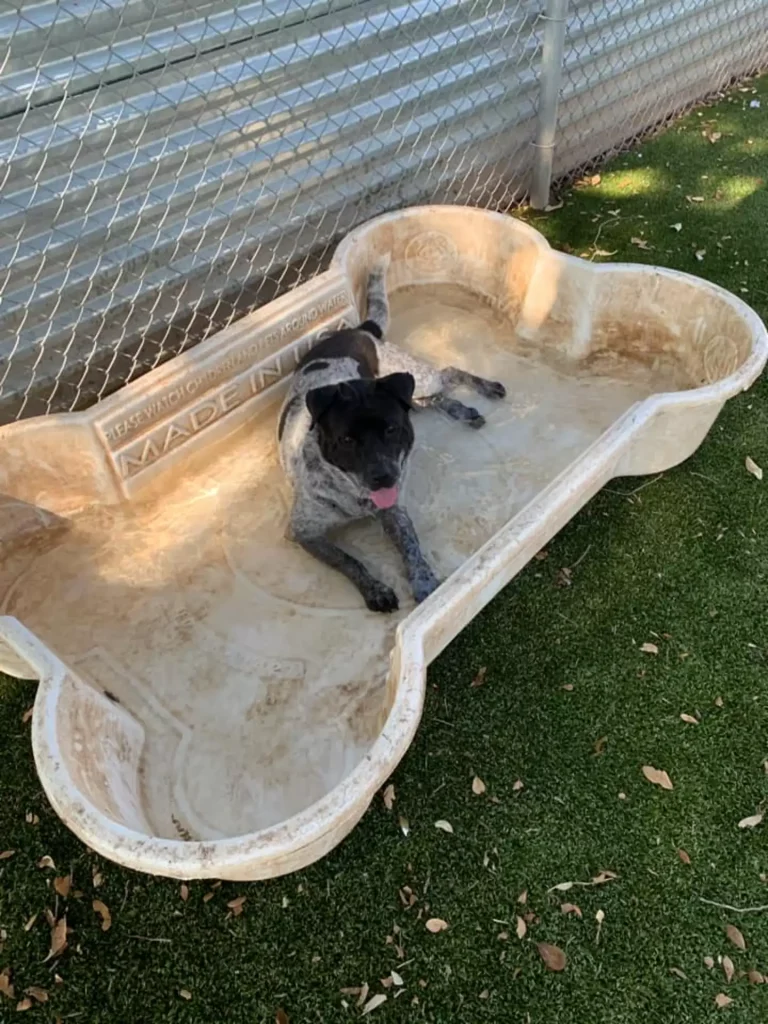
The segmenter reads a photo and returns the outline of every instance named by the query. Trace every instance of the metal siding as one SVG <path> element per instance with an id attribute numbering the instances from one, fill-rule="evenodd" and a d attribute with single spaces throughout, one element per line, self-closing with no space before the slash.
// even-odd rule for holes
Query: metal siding
<path id="1" fill-rule="evenodd" d="M 349 4 L 310 0 L 247 4 L 197 3 L 194 20 L 180 21 L 190 2 L 168 2 L 148 22 L 141 19 L 157 6 L 145 0 L 43 3 L 0 18 L 10 55 L 0 81 L 0 233 L 0 354 L 9 368 L 2 395 L 47 393 L 47 408 L 82 404 L 183 346 L 172 325 L 196 309 L 208 309 L 206 330 L 227 320 L 248 283 L 272 276 L 272 283 L 254 301 L 263 301 L 289 282 L 279 273 L 371 213 L 409 201 L 470 199 L 495 186 L 482 169 L 513 157 L 510 175 L 518 187 L 529 164 L 537 92 L 535 7 L 503 0 L 365 0 Z M 34 40 L 47 31 L 42 56 Z M 24 411 L 41 411 L 27 401 Z"/>

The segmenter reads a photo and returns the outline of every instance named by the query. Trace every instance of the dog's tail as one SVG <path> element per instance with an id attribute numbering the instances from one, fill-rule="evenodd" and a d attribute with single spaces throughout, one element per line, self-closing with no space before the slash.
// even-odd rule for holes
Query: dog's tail
<path id="1" fill-rule="evenodd" d="M 389 260 L 379 262 L 369 274 L 367 285 L 367 308 L 365 321 L 360 325 L 360 329 L 368 332 L 378 339 L 382 339 L 388 330 L 389 322 L 389 306 L 386 288 L 386 279 Z"/>

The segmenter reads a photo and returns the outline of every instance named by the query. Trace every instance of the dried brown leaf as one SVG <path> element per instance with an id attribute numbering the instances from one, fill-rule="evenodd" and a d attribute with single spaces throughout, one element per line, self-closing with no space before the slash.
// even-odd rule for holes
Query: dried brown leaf
<path id="1" fill-rule="evenodd" d="M 62 916 L 58 921 L 55 921 L 51 928 L 51 934 L 50 949 L 46 961 L 51 959 L 62 953 L 67 948 L 67 927 L 66 916 Z"/>
<path id="2" fill-rule="evenodd" d="M 577 905 L 570 903 L 566 902 L 566 903 L 561 904 L 561 912 L 567 915 L 574 914 L 581 919 L 583 917 L 581 909 Z"/>
<path id="3" fill-rule="evenodd" d="M 39 1003 L 43 1004 L 48 1002 L 49 996 L 46 990 L 37 986 L 30 986 L 25 990 L 25 994 L 29 996 Z"/>
<path id="4" fill-rule="evenodd" d="M 373 996 L 364 1006 L 362 1010 L 362 1015 L 366 1015 L 371 1013 L 387 1001 L 387 995 L 380 993 Z"/>
<path id="5" fill-rule="evenodd" d="M 726 980 L 726 982 L 730 984 L 735 974 L 735 967 L 729 956 L 723 956 L 721 963 Z"/>
<path id="6" fill-rule="evenodd" d="M 642 773 L 648 781 L 666 790 L 673 790 L 673 784 L 667 772 L 645 764 L 642 768 Z"/>
<path id="7" fill-rule="evenodd" d="M 524 788 L 524 784 L 522 780 L 518 778 L 513 784 L 512 788 L 514 792 L 520 792 Z"/>
<path id="8" fill-rule="evenodd" d="M 395 789 L 394 785 L 390 783 L 385 788 L 382 795 L 385 808 L 390 811 L 392 810 L 395 800 Z"/>
<path id="9" fill-rule="evenodd" d="M 53 860 L 49 855 L 44 855 L 37 863 L 37 867 L 41 869 L 55 869 L 55 864 Z"/>
<path id="10" fill-rule="evenodd" d="M 446 930 L 450 927 L 445 920 L 438 918 L 431 918 L 426 921 L 426 927 L 429 932 L 436 934 Z"/>
<path id="11" fill-rule="evenodd" d="M 745 460 L 745 467 L 749 473 L 753 475 L 757 480 L 762 481 L 763 477 L 763 470 L 751 457 L 747 456 Z"/>
<path id="12" fill-rule="evenodd" d="M 64 876 L 59 876 L 55 878 L 53 884 L 55 892 L 64 899 L 68 897 L 71 887 L 72 881 L 72 875 L 66 875 Z"/>
<path id="13" fill-rule="evenodd" d="M 716 1006 L 719 1008 L 725 1008 L 730 1005 L 733 1001 L 730 997 L 723 993 L 718 993 L 715 997 L 714 1001 Z"/>
<path id="14" fill-rule="evenodd" d="M 764 815 L 763 812 L 759 812 L 751 816 L 741 819 L 738 823 L 738 827 L 742 829 L 758 827 L 763 820 Z"/>
<path id="15" fill-rule="evenodd" d="M 474 776 L 472 783 L 472 792 L 476 795 L 483 795 L 486 791 L 486 784 L 478 776 Z"/>
<path id="16" fill-rule="evenodd" d="M 105 932 L 110 929 L 112 922 L 111 914 L 108 908 L 104 902 L 100 900 L 93 900 L 92 905 L 93 910 L 101 917 L 101 929 Z"/>
<path id="17" fill-rule="evenodd" d="M 516 934 L 518 939 L 522 940 L 525 936 L 527 932 L 527 927 L 526 923 L 522 917 L 516 915 Z"/>
<path id="18" fill-rule="evenodd" d="M 724 704 L 723 699 L 720 695 L 714 699 L 714 704 L 718 707 L 722 708 Z"/>
<path id="19" fill-rule="evenodd" d="M 648 251 L 653 248 L 645 239 L 638 237 L 631 237 L 631 243 L 640 249 Z"/>
<path id="20" fill-rule="evenodd" d="M 593 752 L 595 756 L 599 756 L 604 752 L 607 741 L 607 736 L 602 736 L 595 741 L 593 745 Z"/>
<path id="21" fill-rule="evenodd" d="M 683 849 L 678 849 L 677 852 L 679 858 L 684 864 L 689 865 L 691 864 L 691 859 L 688 853 Z"/>
<path id="22" fill-rule="evenodd" d="M 680 713 L 680 719 L 684 722 L 691 724 L 700 724 L 698 719 L 690 714 L 684 713 Z"/>
<path id="23" fill-rule="evenodd" d="M 182 901 L 186 902 L 189 897 L 189 886 L 185 883 L 181 883 L 180 888 L 180 897 Z"/>
<path id="24" fill-rule="evenodd" d="M 523 890 L 517 898 L 517 903 L 521 905 L 526 905 L 528 898 L 528 890 Z"/>
<path id="25" fill-rule="evenodd" d="M 659 649 L 657 645 L 651 642 L 647 642 L 642 644 L 640 648 L 641 652 L 656 655 L 659 653 Z"/>
<path id="26" fill-rule="evenodd" d="M 559 947 L 546 943 L 538 943 L 537 948 L 539 953 L 547 968 L 552 971 L 559 972 L 565 969 L 567 961 L 565 953 Z"/>
<path id="27" fill-rule="evenodd" d="M 480 668 L 471 682 L 470 686 L 473 688 L 477 688 L 483 685 L 487 672 L 487 667 L 484 666 Z"/>
<path id="28" fill-rule="evenodd" d="M 16 851 L 14 849 L 4 850 L 4 851 L 0 852 L 0 861 L 9 859 L 14 855 Z"/>
<path id="29" fill-rule="evenodd" d="M 727 924 L 725 929 L 728 939 L 739 949 L 743 951 L 746 949 L 746 943 L 742 932 L 735 926 L 731 924 Z"/>
<path id="30" fill-rule="evenodd" d="M 766 978 L 759 972 L 755 970 L 750 970 L 747 975 L 748 979 L 751 984 L 761 984 L 766 982 Z"/>
<path id="31" fill-rule="evenodd" d="M 278 1008 L 276 1012 L 275 1019 L 275 1024 L 290 1024 L 289 1018 L 286 1012 L 282 1008 Z"/>
<path id="32" fill-rule="evenodd" d="M 102 885 L 103 881 L 103 875 L 98 869 L 94 868 L 92 876 L 92 883 L 94 888 L 98 888 Z"/>
<path id="33" fill-rule="evenodd" d="M 183 999 L 188 1001 L 192 1000 L 192 994 L 188 989 L 183 988 L 179 990 L 179 996 Z"/>
<path id="34" fill-rule="evenodd" d="M 687 980 L 687 975 L 679 968 L 674 966 L 670 968 L 670 973 L 671 973 L 684 980 Z"/>
<path id="35" fill-rule="evenodd" d="M 690 203 L 704 203 L 704 196 L 697 196 L 687 195 L 686 198 Z"/>
<path id="36" fill-rule="evenodd" d="M 710 956 L 704 956 L 704 962 L 705 966 L 710 970 L 714 968 L 714 959 Z"/>
<path id="37" fill-rule="evenodd" d="M 617 873 L 610 871 L 602 871 L 591 879 L 591 883 L 595 885 L 604 884 L 618 878 Z"/>
<path id="38" fill-rule="evenodd" d="M 22 929 L 26 932 L 29 932 L 34 925 L 38 917 L 38 913 L 34 913 L 25 923 Z"/>
<path id="39" fill-rule="evenodd" d="M 10 967 L 5 967 L 0 973 L 0 994 L 10 999 L 13 999 L 15 995 L 15 990 L 11 978 L 11 971 Z"/>
<path id="40" fill-rule="evenodd" d="M 570 890 L 574 886 L 574 882 L 570 881 L 566 881 L 557 884 L 548 891 L 554 891 L 565 892 Z"/>
<path id="41" fill-rule="evenodd" d="M 404 985 L 404 981 L 402 977 L 398 972 L 393 969 L 390 974 L 391 979 L 393 983 L 396 987 L 401 987 Z"/>
<path id="42" fill-rule="evenodd" d="M 27 724 L 32 717 L 34 710 L 34 705 L 32 705 L 23 713 L 22 718 L 22 724 Z"/>
<path id="43" fill-rule="evenodd" d="M 245 896 L 239 896 L 227 902 L 227 907 L 231 910 L 235 911 L 241 909 L 246 901 L 247 897 Z"/>
<path id="44" fill-rule="evenodd" d="M 359 992 L 359 997 L 356 1004 L 359 1009 L 363 1006 L 367 999 L 369 991 L 369 986 L 367 982 L 362 985 Z"/>
<path id="45" fill-rule="evenodd" d="M 446 820 L 441 819 L 435 822 L 435 827 L 440 830 L 453 835 L 454 831 L 453 826 Z"/>
<path id="46" fill-rule="evenodd" d="M 32 1000 L 26 997 L 17 1003 L 16 1008 L 16 1012 L 23 1012 L 31 1009 L 33 1005 Z"/>

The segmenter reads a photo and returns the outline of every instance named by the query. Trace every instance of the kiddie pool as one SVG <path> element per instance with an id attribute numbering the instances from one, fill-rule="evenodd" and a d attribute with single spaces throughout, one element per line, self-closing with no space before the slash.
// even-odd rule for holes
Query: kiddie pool
<path id="1" fill-rule="evenodd" d="M 362 226 L 342 242 L 328 271 L 86 411 L 25 421 L 1 428 L 0 471 L 0 669 L 18 677 L 39 679 L 31 732 L 37 769 L 50 802 L 69 827 L 96 851 L 132 869 L 181 878 L 260 879 L 293 871 L 325 855 L 351 830 L 407 749 L 419 724 L 427 665 L 559 529 L 613 476 L 659 472 L 687 458 L 702 441 L 725 401 L 754 382 L 768 356 L 766 329 L 754 312 L 732 294 L 695 277 L 647 266 L 590 263 L 554 252 L 535 230 L 509 217 L 460 207 L 425 207 L 389 214 Z M 291 369 L 322 329 L 357 321 L 367 270 L 388 253 L 393 340 L 440 365 L 454 364 L 507 384 L 508 398 L 499 404 L 472 397 L 488 420 L 478 433 L 426 410 L 414 415 L 417 442 L 404 497 L 430 559 L 445 582 L 421 607 L 413 608 L 398 561 L 374 522 L 353 527 L 343 541 L 400 593 L 402 610 L 396 617 L 370 613 L 351 584 L 282 538 L 290 499 L 275 456 L 276 413 Z"/>

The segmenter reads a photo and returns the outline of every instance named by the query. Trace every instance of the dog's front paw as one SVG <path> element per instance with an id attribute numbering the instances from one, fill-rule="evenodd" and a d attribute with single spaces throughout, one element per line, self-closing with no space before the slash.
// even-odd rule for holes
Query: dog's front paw
<path id="1" fill-rule="evenodd" d="M 429 568 L 425 566 L 425 569 L 412 579 L 411 586 L 414 599 L 418 603 L 423 602 L 440 584 L 440 582 Z"/>
<path id="2" fill-rule="evenodd" d="M 481 394 L 488 399 L 503 399 L 506 395 L 506 388 L 501 382 L 482 379 Z"/>
<path id="3" fill-rule="evenodd" d="M 486 422 L 485 418 L 478 410 L 473 407 L 468 407 L 465 421 L 470 428 L 479 429 L 485 426 Z"/>
<path id="4" fill-rule="evenodd" d="M 389 613 L 398 610 L 399 606 L 399 602 L 396 594 L 391 588 L 378 581 L 374 580 L 367 586 L 363 592 L 363 597 L 368 608 L 372 611 L 384 613 Z"/>

